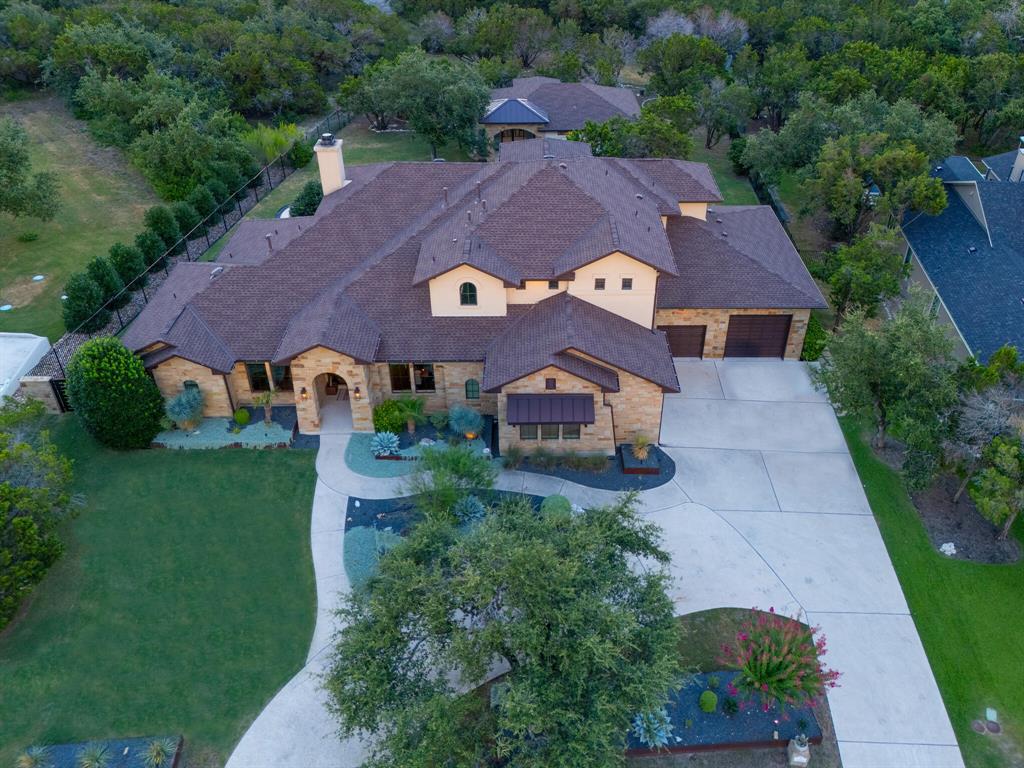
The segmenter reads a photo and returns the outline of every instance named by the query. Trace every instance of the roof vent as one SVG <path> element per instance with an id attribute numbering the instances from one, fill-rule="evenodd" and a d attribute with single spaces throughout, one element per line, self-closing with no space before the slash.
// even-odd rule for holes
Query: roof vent
<path id="1" fill-rule="evenodd" d="M 973 254 L 977 252 L 977 248 L 972 245 L 968 247 L 968 252 L 972 254 Z"/>
<path id="2" fill-rule="evenodd" d="M 636 198 L 639 200 L 645 199 L 642 193 L 636 193 Z"/>
<path id="3" fill-rule="evenodd" d="M 449 187 L 445 186 L 442 191 L 443 191 L 443 201 L 445 206 L 447 206 L 449 202 L 448 197 L 448 188 Z"/>
<path id="4" fill-rule="evenodd" d="M 213 280 L 219 276 L 224 270 L 224 266 L 217 266 L 211 270 L 210 276 L 210 280 Z"/>
<path id="5" fill-rule="evenodd" d="M 554 160 L 556 156 L 552 153 L 545 153 L 542 157 L 542 159 L 549 160 Z"/>
<path id="6" fill-rule="evenodd" d="M 722 223 L 722 219 L 720 218 L 716 218 L 715 221 L 716 223 L 720 224 Z"/>
<path id="7" fill-rule="evenodd" d="M 268 251 L 272 252 L 273 250 L 272 236 L 269 232 L 265 236 L 267 244 Z"/>
<path id="8" fill-rule="evenodd" d="M 721 233 L 723 237 L 728 237 L 728 233 L 726 231 L 722 231 L 722 233 Z"/>
<path id="9" fill-rule="evenodd" d="M 566 163 L 562 162 L 560 163 L 559 164 L 559 168 L 563 170 L 566 170 L 568 166 L 567 165 Z"/>
<path id="10" fill-rule="evenodd" d="M 943 170 L 943 166 L 942 165 L 938 165 L 935 169 L 935 172 L 940 172 Z"/>

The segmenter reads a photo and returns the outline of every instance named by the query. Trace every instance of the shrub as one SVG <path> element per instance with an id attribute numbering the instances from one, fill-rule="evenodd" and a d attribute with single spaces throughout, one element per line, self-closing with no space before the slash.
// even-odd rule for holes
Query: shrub
<path id="1" fill-rule="evenodd" d="M 239 408 L 234 411 L 233 417 L 236 424 L 243 427 L 249 424 L 251 419 L 251 414 L 246 408 Z"/>
<path id="2" fill-rule="evenodd" d="M 556 494 L 548 496 L 542 501 L 540 509 L 541 513 L 545 515 L 566 518 L 572 515 L 572 506 L 570 501 L 564 496 Z"/>
<path id="3" fill-rule="evenodd" d="M 671 722 L 664 707 L 652 712 L 636 714 L 633 723 L 633 730 L 640 742 L 646 746 L 657 749 L 667 745 L 673 729 Z"/>
<path id="4" fill-rule="evenodd" d="M 807 361 L 815 361 L 819 359 L 825 348 L 829 339 L 829 334 L 824 328 L 819 318 L 815 313 L 811 313 L 806 330 L 801 359 Z"/>
<path id="5" fill-rule="evenodd" d="M 166 249 L 173 249 L 174 253 L 180 252 L 183 246 L 181 242 L 182 233 L 175 217 L 169 207 L 162 205 L 156 205 L 148 209 L 144 215 L 144 222 L 147 228 L 160 238 Z"/>
<path id="6" fill-rule="evenodd" d="M 128 350 L 118 338 L 102 337 L 85 342 L 74 354 L 67 368 L 67 393 L 73 409 L 87 430 L 100 442 L 117 449 L 142 448 L 148 446 L 159 430 L 164 410 L 163 399 L 156 385 L 144 368 L 141 359 Z"/>
<path id="7" fill-rule="evenodd" d="M 395 400 L 397 411 L 401 416 L 405 424 L 410 435 L 414 433 L 417 426 L 425 422 L 427 418 L 424 411 L 426 403 L 425 398 L 407 395 L 400 397 Z"/>
<path id="8" fill-rule="evenodd" d="M 609 462 L 606 457 L 602 455 L 588 454 L 578 454 L 574 452 L 570 452 L 553 456 L 555 461 L 572 470 L 586 472 L 600 472 L 606 470 Z"/>
<path id="9" fill-rule="evenodd" d="M 110 759 L 107 746 L 103 744 L 97 743 L 84 745 L 76 755 L 75 761 L 77 768 L 105 768 L 109 765 Z"/>
<path id="10" fill-rule="evenodd" d="M 739 705 L 736 699 L 727 696 L 723 701 L 722 706 L 723 713 L 728 716 L 735 716 L 739 711 Z"/>
<path id="11" fill-rule="evenodd" d="M 299 139 L 294 142 L 287 153 L 287 157 L 293 168 L 298 169 L 305 167 L 311 160 L 314 154 L 314 151 L 309 143 L 303 139 Z"/>
<path id="12" fill-rule="evenodd" d="M 405 422 L 400 412 L 398 404 L 395 400 L 390 400 L 383 401 L 373 408 L 373 424 L 375 432 L 387 432 L 398 433 L 405 426 Z"/>
<path id="13" fill-rule="evenodd" d="M 502 456 L 505 468 L 510 469 L 517 469 L 525 458 L 523 449 L 518 444 L 510 444 L 504 451 Z"/>
<path id="14" fill-rule="evenodd" d="M 637 460 L 642 462 L 647 460 L 651 446 L 651 440 L 642 434 L 637 434 L 634 438 L 631 449 L 632 454 Z"/>
<path id="15" fill-rule="evenodd" d="M 744 161 L 743 157 L 747 143 L 747 139 L 743 137 L 739 137 L 732 140 L 727 154 L 728 158 L 732 165 L 733 171 L 738 175 L 747 175 L 750 170 L 750 166 Z"/>
<path id="16" fill-rule="evenodd" d="M 478 521 L 482 519 L 486 513 L 486 508 L 482 501 L 475 495 L 470 494 L 462 497 L 455 503 L 452 509 L 454 516 L 459 523 L 470 523 Z"/>
<path id="17" fill-rule="evenodd" d="M 110 319 L 110 312 L 104 309 L 104 294 L 100 286 L 85 272 L 73 274 L 69 279 L 63 291 L 67 297 L 62 303 L 62 315 L 65 328 L 69 331 L 73 331 L 81 327 L 82 331 L 89 333 L 105 328 Z"/>
<path id="18" fill-rule="evenodd" d="M 164 244 L 163 240 L 155 233 L 149 230 L 145 230 L 136 236 L 135 241 L 135 245 L 142 255 L 144 263 L 146 268 L 153 267 L 160 270 L 166 266 L 166 262 L 164 258 L 167 248 Z"/>
<path id="19" fill-rule="evenodd" d="M 204 234 L 205 229 L 196 229 L 202 221 L 202 217 L 196 209 L 189 203 L 185 201 L 179 201 L 171 204 L 171 211 L 183 237 L 190 236 L 194 238 Z"/>
<path id="20" fill-rule="evenodd" d="M 429 420 L 432 426 L 440 432 L 442 432 L 448 427 L 448 414 L 442 411 L 430 415 Z"/>
<path id="21" fill-rule="evenodd" d="M 124 290 L 124 284 L 120 276 L 106 257 L 96 257 L 86 266 L 86 273 L 100 288 L 103 294 L 105 306 L 109 309 L 118 309 L 126 305 L 131 300 L 131 294 Z"/>
<path id="22" fill-rule="evenodd" d="M 707 682 L 708 688 L 713 690 L 718 688 L 720 683 L 718 676 L 712 675 L 707 678 Z"/>
<path id="23" fill-rule="evenodd" d="M 142 756 L 142 760 L 145 768 L 164 768 L 171 765 L 178 748 L 176 740 L 172 738 L 153 739 L 147 744 Z"/>
<path id="24" fill-rule="evenodd" d="M 377 457 L 386 456 L 397 455 L 399 451 L 399 439 L 396 433 L 387 431 L 376 432 L 371 439 L 370 448 L 372 454 Z"/>
<path id="25" fill-rule="evenodd" d="M 813 705 L 824 693 L 827 687 L 836 687 L 839 673 L 824 667 L 818 658 L 825 653 L 825 637 L 814 638 L 819 629 L 809 627 L 793 619 L 776 615 L 772 608 L 769 613 L 752 612 L 752 617 L 745 622 L 736 636 L 736 647 L 724 647 L 721 662 L 740 671 L 731 684 L 748 697 L 759 696 L 765 712 L 777 703 L 782 710 L 788 705 L 799 706 L 808 703 Z"/>
<path id="26" fill-rule="evenodd" d="M 450 409 L 448 418 L 449 428 L 454 432 L 460 435 L 479 434 L 483 424 L 483 418 L 478 412 L 471 408 L 460 404 L 456 404 Z"/>
<path id="27" fill-rule="evenodd" d="M 560 461 L 559 457 L 547 449 L 542 447 L 538 447 L 530 454 L 529 459 L 531 465 L 537 469 L 546 470 L 551 470 L 557 467 Z"/>
<path id="28" fill-rule="evenodd" d="M 30 231 L 26 231 L 18 234 L 16 238 L 18 242 L 25 243 L 33 242 L 37 240 L 39 236 L 37 232 Z"/>
<path id="29" fill-rule="evenodd" d="M 323 197 L 321 181 L 315 180 L 311 180 L 306 183 L 291 205 L 290 210 L 292 216 L 309 216 L 314 215 Z"/>
<path id="30" fill-rule="evenodd" d="M 188 431 L 194 430 L 201 421 L 203 409 L 203 396 L 201 391 L 198 387 L 186 386 L 179 394 L 169 400 L 166 405 L 166 414 L 181 429 Z"/>
<path id="31" fill-rule="evenodd" d="M 143 255 L 139 248 L 118 242 L 111 246 L 108 257 L 111 264 L 125 285 L 131 290 L 138 290 L 147 282 L 147 276 L 143 274 L 146 267 Z"/>
<path id="32" fill-rule="evenodd" d="M 235 203 L 231 196 L 231 192 L 225 183 L 219 179 L 215 178 L 211 178 L 205 183 L 205 187 L 209 190 L 215 201 L 221 214 L 226 214 L 235 209 Z"/>
<path id="33" fill-rule="evenodd" d="M 204 219 L 214 213 L 217 208 L 217 202 L 207 185 L 198 185 L 190 193 L 186 199 L 189 204 L 193 207 L 200 216 Z"/>
<path id="34" fill-rule="evenodd" d="M 492 489 L 498 471 L 493 462 L 475 453 L 465 443 L 448 449 L 428 448 L 423 451 L 415 473 L 411 476 L 408 484 L 410 493 L 417 496 L 416 503 L 421 513 L 429 520 L 454 520 L 456 502 L 473 491 Z"/>
<path id="35" fill-rule="evenodd" d="M 700 694 L 699 701 L 699 706 L 702 711 L 706 713 L 712 713 L 716 711 L 718 702 L 718 698 L 717 694 L 709 690 L 705 690 Z"/>

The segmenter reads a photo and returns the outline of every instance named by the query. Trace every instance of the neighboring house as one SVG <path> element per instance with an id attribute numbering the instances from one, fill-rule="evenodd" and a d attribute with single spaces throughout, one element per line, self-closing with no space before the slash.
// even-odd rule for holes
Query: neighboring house
<path id="1" fill-rule="evenodd" d="M 603 86 L 586 83 L 564 83 L 552 77 L 514 78 L 512 86 L 492 91 L 491 101 L 481 122 L 489 139 L 507 142 L 536 138 L 565 136 L 569 131 L 582 129 L 587 121 L 601 123 L 613 117 L 637 118 L 640 111 L 640 105 L 634 92 L 627 88 Z"/>
<path id="2" fill-rule="evenodd" d="M 810 309 L 826 305 L 770 207 L 725 205 L 707 165 L 670 159 L 630 160 L 592 157 L 586 144 L 546 139 L 503 145 L 498 163 L 385 163 L 344 169 L 341 142 L 328 135 L 316 146 L 325 196 L 315 216 L 287 220 L 243 221 L 215 263 L 180 263 L 122 338 L 140 354 L 165 396 L 175 395 L 188 380 L 204 391 L 206 415 L 226 416 L 261 392 L 273 391 L 276 404 L 296 406 L 300 431 L 318 433 L 322 407 L 341 398 L 357 430 L 372 431 L 372 405 L 408 393 L 424 396 L 429 412 L 464 403 L 496 417 L 501 449 L 513 444 L 609 453 L 638 434 L 659 439 L 663 393 L 680 391 L 672 356 L 799 358 Z"/>
<path id="3" fill-rule="evenodd" d="M 954 156 L 947 159 L 932 172 L 944 182 L 949 203 L 939 216 L 914 213 L 907 214 L 902 228 L 909 247 L 907 257 L 912 266 L 911 281 L 933 292 L 933 309 L 939 319 L 952 327 L 961 357 L 973 356 L 983 361 L 1004 344 L 1011 344 L 1024 351 L 1024 167 L 1024 140 L 1022 136 L 1020 149 L 983 159 L 988 172 L 984 176 L 967 157 Z"/>

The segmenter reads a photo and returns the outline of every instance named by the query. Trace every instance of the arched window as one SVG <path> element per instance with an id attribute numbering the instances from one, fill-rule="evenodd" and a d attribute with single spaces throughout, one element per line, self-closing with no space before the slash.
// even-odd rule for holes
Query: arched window
<path id="1" fill-rule="evenodd" d="M 472 379 L 468 379 L 465 383 L 465 396 L 467 400 L 477 400 L 480 396 L 480 386 L 478 380 Z"/>
<path id="2" fill-rule="evenodd" d="M 465 306 L 477 306 L 477 289 L 474 283 L 466 282 L 461 284 L 459 289 L 460 299 L 460 305 Z"/>

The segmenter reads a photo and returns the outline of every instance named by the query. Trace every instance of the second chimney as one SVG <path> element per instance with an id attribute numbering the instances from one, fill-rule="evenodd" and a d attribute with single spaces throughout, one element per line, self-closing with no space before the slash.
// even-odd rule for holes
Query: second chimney
<path id="1" fill-rule="evenodd" d="M 324 133 L 314 147 L 318 163 L 322 190 L 325 197 L 346 185 L 350 180 L 346 179 L 342 148 L 343 141 L 330 133 Z"/>

